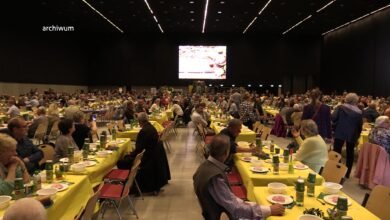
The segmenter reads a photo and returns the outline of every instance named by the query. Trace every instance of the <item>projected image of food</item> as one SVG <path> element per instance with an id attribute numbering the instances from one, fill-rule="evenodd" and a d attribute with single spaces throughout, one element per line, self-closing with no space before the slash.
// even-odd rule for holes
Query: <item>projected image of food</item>
<path id="1" fill-rule="evenodd" d="M 179 46 L 179 79 L 226 79 L 226 46 Z"/>

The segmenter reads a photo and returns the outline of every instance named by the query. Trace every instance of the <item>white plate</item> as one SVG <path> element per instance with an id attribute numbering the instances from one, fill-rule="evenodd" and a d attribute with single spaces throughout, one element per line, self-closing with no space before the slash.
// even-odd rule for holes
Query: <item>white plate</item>
<path id="1" fill-rule="evenodd" d="M 252 172 L 259 173 L 265 173 L 269 171 L 267 168 L 263 167 L 260 168 L 250 167 L 250 169 Z"/>
<path id="2" fill-rule="evenodd" d="M 298 170 L 304 170 L 310 168 L 306 165 L 302 164 L 294 164 L 293 167 Z"/>
<path id="3" fill-rule="evenodd" d="M 281 194 L 271 194 L 273 195 L 269 195 L 267 198 L 268 201 L 275 204 L 280 204 L 284 205 L 291 204 L 293 201 L 293 199 L 289 196 Z M 284 201 L 280 201 L 274 200 L 275 198 L 276 197 L 284 198 Z"/>
<path id="4" fill-rule="evenodd" d="M 333 195 L 328 195 L 323 197 L 324 201 L 332 205 L 337 205 L 337 200 L 340 195 L 335 194 Z M 351 199 L 348 199 L 348 206 L 350 206 L 352 204 Z"/>
<path id="5" fill-rule="evenodd" d="M 252 158 L 250 157 L 242 157 L 241 160 L 247 162 L 251 162 Z"/>
<path id="6" fill-rule="evenodd" d="M 55 184 L 50 184 L 48 188 L 54 188 L 58 190 L 56 191 L 60 191 L 58 192 L 66 190 L 68 187 L 68 185 L 67 184 L 59 183 L 53 183 Z"/>
<path id="7" fill-rule="evenodd" d="M 249 147 L 250 143 L 249 145 L 249 142 L 244 141 L 240 141 L 236 143 L 238 144 L 237 145 L 241 147 Z"/>
<path id="8" fill-rule="evenodd" d="M 81 163 L 85 164 L 86 167 L 96 166 L 94 165 L 98 164 L 94 161 L 85 161 Z"/>
<path id="9" fill-rule="evenodd" d="M 58 161 L 65 163 L 68 163 L 69 162 L 69 158 L 62 158 Z"/>

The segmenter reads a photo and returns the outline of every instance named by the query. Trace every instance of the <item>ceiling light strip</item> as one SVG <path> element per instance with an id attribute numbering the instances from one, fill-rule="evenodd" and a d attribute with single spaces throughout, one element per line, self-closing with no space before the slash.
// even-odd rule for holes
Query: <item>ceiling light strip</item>
<path id="1" fill-rule="evenodd" d="M 363 19 L 364 18 L 374 14 L 387 8 L 390 7 L 390 4 L 387 5 L 383 7 L 366 14 L 362 16 L 348 22 L 341 25 L 326 32 L 322 33 L 322 37 L 323 36 L 327 34 L 335 31 L 351 24 Z"/>
<path id="2" fill-rule="evenodd" d="M 145 3 L 148 9 L 153 17 L 153 18 L 157 24 L 161 32 L 161 33 L 165 33 L 164 32 L 160 24 L 159 23 L 157 18 L 150 6 L 147 0 L 144 0 Z"/>
<path id="3" fill-rule="evenodd" d="M 313 16 L 311 15 L 308 16 L 291 27 L 281 34 L 283 34 L 284 35 L 293 29 L 298 26 L 305 21 L 311 18 Z"/>
<path id="4" fill-rule="evenodd" d="M 333 0 L 331 1 L 316 11 L 318 14 L 320 12 L 335 2 L 337 0 Z"/>
<path id="5" fill-rule="evenodd" d="M 206 22 L 208 9 L 209 1 L 210 0 L 206 0 L 205 8 L 204 13 L 203 24 L 202 29 L 202 33 L 205 33 Z"/>
<path id="6" fill-rule="evenodd" d="M 124 31 L 116 25 L 109 19 L 102 14 L 101 12 L 96 9 L 85 0 L 82 0 L 82 2 L 83 2 L 94 11 L 98 14 L 104 19 L 108 22 L 114 27 L 122 33 L 124 33 Z"/>
<path id="7" fill-rule="evenodd" d="M 258 13 L 258 15 L 256 15 L 254 19 L 250 22 L 248 26 L 244 29 L 243 34 L 245 34 L 247 30 L 251 27 L 253 23 L 257 20 L 258 16 L 260 16 L 263 12 L 268 6 L 271 2 L 273 0 L 269 0 L 261 9 Z"/>

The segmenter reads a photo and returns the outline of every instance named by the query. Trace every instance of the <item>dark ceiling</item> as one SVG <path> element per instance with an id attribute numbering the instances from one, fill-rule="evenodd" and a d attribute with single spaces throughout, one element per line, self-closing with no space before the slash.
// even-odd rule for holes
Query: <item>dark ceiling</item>
<path id="1" fill-rule="evenodd" d="M 218 33 L 241 34 L 254 18 L 259 16 L 245 34 L 273 34 L 280 35 L 298 22 L 312 14 L 312 16 L 301 24 L 286 34 L 288 35 L 318 35 L 368 13 L 390 4 L 390 0 L 337 0 L 321 12 L 316 11 L 333 0 L 271 0 L 262 13 L 258 15 L 259 11 L 264 7 L 269 0 L 209 0 L 208 14 L 206 22 L 205 33 L 210 34 Z M 15 31 L 28 33 L 33 32 L 41 32 L 43 26 L 57 25 L 62 26 L 73 26 L 75 31 L 81 33 L 94 32 L 121 33 L 115 27 L 102 17 L 82 0 L 31 0 L 23 2 L 12 0 L 10 1 L 2 2 L 0 24 L 3 31 Z M 147 33 L 162 34 L 144 0 L 85 0 L 98 11 L 124 32 L 128 34 L 137 33 Z M 202 27 L 206 0 L 148 0 L 149 5 L 165 33 L 186 33 L 190 34 L 202 32 Z"/>

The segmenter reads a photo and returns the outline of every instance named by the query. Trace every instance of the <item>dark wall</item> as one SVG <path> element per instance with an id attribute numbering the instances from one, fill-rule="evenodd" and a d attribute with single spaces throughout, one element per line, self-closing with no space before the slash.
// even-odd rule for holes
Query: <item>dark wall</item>
<path id="1" fill-rule="evenodd" d="M 88 71 L 86 64 L 88 60 L 79 38 L 71 35 L 66 36 L 57 34 L 38 35 L 18 34 L 9 34 L 1 33 L 0 38 L 0 81 L 5 82 L 34 83 L 72 84 L 73 85 L 85 85 Z"/>
<path id="2" fill-rule="evenodd" d="M 91 42 L 90 57 L 95 58 L 90 63 L 90 73 L 94 75 L 92 83 L 97 85 L 102 84 L 147 85 L 188 85 L 192 80 L 178 80 L 178 45 L 227 45 L 227 80 L 216 80 L 208 82 L 231 84 L 282 83 L 289 88 L 293 85 L 294 77 L 304 81 L 303 85 L 306 86 L 306 78 L 318 78 L 320 67 L 321 43 L 320 39 L 293 39 L 275 40 L 275 38 L 269 38 L 234 36 L 178 36 L 166 35 L 160 38 L 146 37 L 142 38 L 138 37 L 124 36 L 119 38 L 107 37 Z M 307 88 L 292 88 L 303 90 Z"/>
<path id="3" fill-rule="evenodd" d="M 321 87 L 328 92 L 335 90 L 341 92 L 345 89 L 348 91 L 354 91 L 360 94 L 370 94 L 387 96 L 390 95 L 390 10 L 385 10 L 348 26 L 325 36 L 323 42 L 323 56 L 321 76 Z"/>

